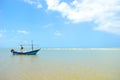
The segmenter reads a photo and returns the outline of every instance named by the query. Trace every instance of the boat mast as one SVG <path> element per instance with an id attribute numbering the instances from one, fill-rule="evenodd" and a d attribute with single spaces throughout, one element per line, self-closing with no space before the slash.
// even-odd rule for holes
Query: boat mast
<path id="1" fill-rule="evenodd" d="M 31 41 L 32 43 L 32 52 L 33 50 L 33 40 Z"/>

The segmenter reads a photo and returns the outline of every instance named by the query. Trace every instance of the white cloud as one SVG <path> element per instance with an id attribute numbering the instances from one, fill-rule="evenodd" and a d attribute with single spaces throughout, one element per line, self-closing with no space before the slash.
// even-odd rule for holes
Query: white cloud
<path id="1" fill-rule="evenodd" d="M 3 37 L 3 36 L 0 32 L 0 38 Z"/>
<path id="2" fill-rule="evenodd" d="M 54 35 L 57 36 L 61 36 L 63 34 L 58 31 L 55 31 Z"/>
<path id="3" fill-rule="evenodd" d="M 46 2 L 48 6 L 48 10 L 57 11 L 61 13 L 63 17 L 67 18 L 68 19 L 74 23 L 78 23 L 83 22 L 93 21 L 94 23 L 98 25 L 98 26 L 95 27 L 95 30 L 99 30 L 109 32 L 116 34 L 119 34 L 120 36 L 120 0 L 74 0 L 70 3 L 69 4 L 66 2 L 60 2 L 60 0 L 46 0 Z"/>
<path id="4" fill-rule="evenodd" d="M 37 4 L 37 8 L 42 8 L 42 5 L 41 4 Z"/>
<path id="5" fill-rule="evenodd" d="M 35 1 L 31 0 L 23 0 L 26 2 L 32 5 L 33 4 L 35 4 Z"/>
<path id="6" fill-rule="evenodd" d="M 24 30 L 19 30 L 16 32 L 27 35 L 28 33 L 29 35 L 29 32 Z"/>
<path id="7" fill-rule="evenodd" d="M 4 33 L 6 33 L 6 30 L 4 29 L 0 29 L 0 38 L 2 38 Z"/>
<path id="8" fill-rule="evenodd" d="M 31 5 L 34 5 L 38 8 L 42 8 L 42 6 L 40 2 L 40 0 L 25 0 L 23 1 Z"/>
<path id="9" fill-rule="evenodd" d="M 1 29 L 0 32 L 1 33 L 5 33 L 7 31 L 5 29 Z"/>
<path id="10" fill-rule="evenodd" d="M 54 26 L 54 24 L 50 23 L 45 25 L 44 24 L 43 28 L 48 28 Z"/>

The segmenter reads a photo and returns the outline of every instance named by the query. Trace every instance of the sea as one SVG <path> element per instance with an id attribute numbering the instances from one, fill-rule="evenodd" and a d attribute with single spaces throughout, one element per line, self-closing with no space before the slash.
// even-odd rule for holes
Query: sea
<path id="1" fill-rule="evenodd" d="M 11 51 L 10 53 L 10 48 L 0 48 L 0 80 L 120 80 L 120 48 L 41 48 L 41 50 L 36 54 L 38 55 L 12 55 Z"/>

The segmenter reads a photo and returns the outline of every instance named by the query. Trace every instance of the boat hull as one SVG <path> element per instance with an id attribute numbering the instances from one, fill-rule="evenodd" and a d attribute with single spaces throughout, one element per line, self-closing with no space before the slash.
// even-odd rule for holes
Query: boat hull
<path id="1" fill-rule="evenodd" d="M 16 54 L 21 55 L 36 55 L 37 53 L 40 49 L 35 50 L 26 52 L 19 52 L 15 51 L 11 52 L 14 54 L 12 55 L 18 55 Z"/>

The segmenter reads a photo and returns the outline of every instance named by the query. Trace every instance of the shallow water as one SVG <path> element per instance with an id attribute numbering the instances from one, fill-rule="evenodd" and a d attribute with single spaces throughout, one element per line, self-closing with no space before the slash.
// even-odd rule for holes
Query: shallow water
<path id="1" fill-rule="evenodd" d="M 37 55 L 12 55 L 9 51 L 9 49 L 5 49 L 1 48 L 0 51 L 0 80 L 120 80 L 120 50 L 98 50 L 82 49 L 84 50 L 78 49 L 62 49 L 60 48 L 56 50 L 54 49 L 41 49 Z"/>

